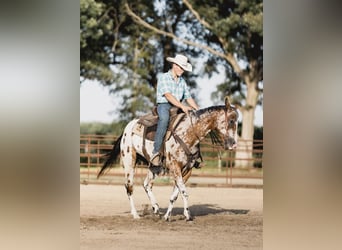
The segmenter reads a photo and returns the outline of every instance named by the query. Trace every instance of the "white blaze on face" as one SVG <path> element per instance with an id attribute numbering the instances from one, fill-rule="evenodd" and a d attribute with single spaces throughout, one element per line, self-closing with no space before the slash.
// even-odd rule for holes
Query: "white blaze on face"
<path id="1" fill-rule="evenodd" d="M 234 126 L 231 127 L 233 128 L 229 128 L 228 133 L 229 133 L 229 137 L 233 139 L 234 140 L 234 144 L 230 146 L 230 149 L 235 149 L 237 146 L 238 134 L 237 136 L 238 126 L 238 120 L 236 119 Z"/>
<path id="2" fill-rule="evenodd" d="M 220 116 L 218 122 L 218 126 L 217 128 L 221 135 L 221 139 L 222 137 L 223 141 L 225 141 L 227 134 L 228 136 L 229 131 L 227 131 L 227 126 L 226 121 L 224 116 Z"/>
<path id="3" fill-rule="evenodd" d="M 218 129 L 224 141 L 225 148 L 231 150 L 231 149 L 235 149 L 237 146 L 237 141 L 238 137 L 237 134 L 238 120 L 234 121 L 232 119 L 232 115 L 229 111 L 229 116 L 227 120 L 225 115 L 221 115 L 218 120 L 218 125 L 217 129 Z M 234 124 L 231 123 L 233 122 Z"/>
<path id="4" fill-rule="evenodd" d="M 229 149 L 235 149 L 237 146 L 237 130 L 236 128 L 235 132 L 233 128 L 230 128 L 228 131 L 229 139 L 228 137 L 229 143 Z M 234 140 L 233 144 L 232 142 L 231 144 L 232 140 Z"/>
<path id="5" fill-rule="evenodd" d="M 236 121 L 235 124 L 235 129 L 236 127 L 234 135 L 235 144 L 234 144 L 233 148 L 236 148 L 237 147 L 238 137 L 238 121 Z"/>

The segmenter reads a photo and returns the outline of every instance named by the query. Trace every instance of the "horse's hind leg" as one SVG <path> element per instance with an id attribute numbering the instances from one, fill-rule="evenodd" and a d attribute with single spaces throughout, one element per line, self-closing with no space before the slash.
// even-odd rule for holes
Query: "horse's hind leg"
<path id="1" fill-rule="evenodd" d="M 132 214 L 134 219 L 136 219 L 140 218 L 140 217 L 137 212 L 135 207 L 133 197 L 132 198 L 133 193 L 133 189 L 134 171 L 134 167 L 129 167 L 128 171 L 126 171 L 127 168 L 125 167 L 125 177 L 126 181 L 125 182 L 125 186 L 127 193 L 129 201 L 130 201 L 131 213 Z"/>
<path id="2" fill-rule="evenodd" d="M 130 201 L 131 213 L 135 219 L 138 219 L 139 217 L 135 207 L 133 197 L 132 198 L 133 194 L 134 176 L 135 172 L 136 156 L 137 158 L 136 152 L 132 146 L 131 138 L 126 134 L 128 133 L 124 133 L 122 140 L 121 147 L 121 157 L 123 166 L 125 170 L 125 186 L 127 193 L 129 201 Z"/>
<path id="3" fill-rule="evenodd" d="M 152 191 L 153 183 L 154 180 L 156 176 L 151 170 L 148 170 L 148 172 L 146 178 L 145 178 L 143 186 L 146 192 L 151 203 L 154 214 L 159 214 L 159 206 L 155 197 Z"/>

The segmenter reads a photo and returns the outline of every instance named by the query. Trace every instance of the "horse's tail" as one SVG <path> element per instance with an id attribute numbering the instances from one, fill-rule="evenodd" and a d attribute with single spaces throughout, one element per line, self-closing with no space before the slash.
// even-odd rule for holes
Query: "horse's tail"
<path id="1" fill-rule="evenodd" d="M 120 153 L 120 145 L 122 137 L 122 134 L 116 141 L 113 145 L 113 148 L 111 152 L 110 152 L 105 155 L 107 158 L 101 169 L 98 174 L 97 177 L 98 178 L 103 174 L 106 169 L 111 167 L 114 162 L 117 158 Z"/>

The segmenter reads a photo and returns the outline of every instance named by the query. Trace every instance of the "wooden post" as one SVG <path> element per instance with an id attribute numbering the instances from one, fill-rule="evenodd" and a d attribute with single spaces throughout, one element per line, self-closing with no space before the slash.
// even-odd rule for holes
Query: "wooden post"
<path id="1" fill-rule="evenodd" d="M 233 151 L 229 152 L 230 164 L 230 186 L 234 185 L 232 183 L 232 162 L 233 158 L 232 160 L 233 157 L 232 156 L 233 152 L 231 152 Z"/>
<path id="2" fill-rule="evenodd" d="M 90 143 L 90 136 L 88 136 L 88 140 L 87 141 L 86 146 L 85 150 L 86 149 L 87 156 L 87 160 L 88 176 L 88 181 L 89 183 L 90 175 L 90 149 L 89 151 Z"/>
<path id="3" fill-rule="evenodd" d="M 218 150 L 218 169 L 220 173 L 221 171 L 222 161 L 222 157 L 221 152 L 222 151 Z"/>

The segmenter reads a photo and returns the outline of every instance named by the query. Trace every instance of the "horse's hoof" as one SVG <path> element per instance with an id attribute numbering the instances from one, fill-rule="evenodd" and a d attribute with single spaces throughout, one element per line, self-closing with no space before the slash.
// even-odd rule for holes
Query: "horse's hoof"
<path id="1" fill-rule="evenodd" d="M 152 215 L 154 216 L 152 217 L 158 217 L 160 220 L 161 216 L 161 214 L 158 210 L 156 213 L 155 211 Z"/>
<path id="2" fill-rule="evenodd" d="M 188 217 L 190 218 L 186 218 L 186 222 L 192 222 L 193 221 L 193 217 Z"/>
<path id="3" fill-rule="evenodd" d="M 160 214 L 159 205 L 157 204 L 153 206 L 152 205 L 152 210 L 154 214 L 158 214 L 159 215 Z"/>
<path id="4" fill-rule="evenodd" d="M 171 214 L 165 214 L 164 217 L 163 215 L 164 221 L 169 222 L 171 222 Z"/>

